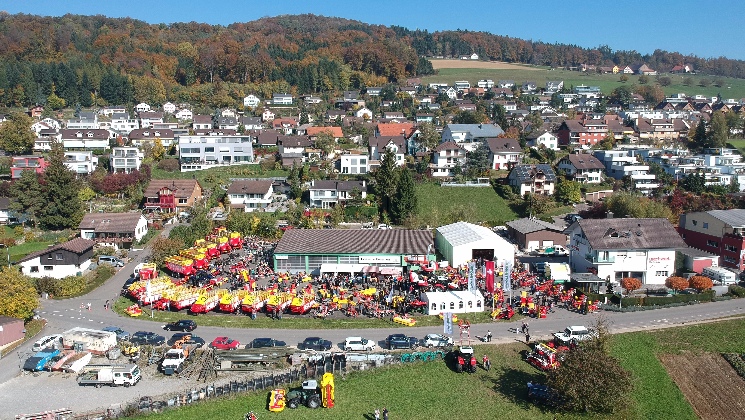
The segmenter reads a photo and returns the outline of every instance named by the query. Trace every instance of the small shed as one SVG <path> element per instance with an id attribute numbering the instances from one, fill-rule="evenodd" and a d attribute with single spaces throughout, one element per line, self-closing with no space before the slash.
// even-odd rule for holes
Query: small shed
<path id="1" fill-rule="evenodd" d="M 427 315 L 438 315 L 445 312 L 458 313 L 465 313 L 480 312 L 484 311 L 484 296 L 478 291 L 473 292 L 465 291 L 449 291 L 445 292 L 426 292 L 422 294 L 422 301 L 427 302 Z"/>
<path id="2" fill-rule="evenodd" d="M 21 319 L 4 316 L 0 316 L 0 348 L 19 340 L 23 339 L 25 335 L 24 321 Z"/>
<path id="3" fill-rule="evenodd" d="M 523 218 L 512 221 L 506 223 L 507 228 L 510 236 L 521 249 L 528 251 L 534 251 L 538 249 L 543 249 L 558 245 L 566 246 L 567 242 L 567 235 L 563 233 L 564 229 L 547 222 L 534 218 Z"/>
<path id="4" fill-rule="evenodd" d="M 436 228 L 435 241 L 435 246 L 440 253 L 454 268 L 471 260 L 477 259 L 501 261 L 505 260 L 514 261 L 515 253 L 514 245 L 494 232 L 489 228 L 461 221 Z"/>
<path id="5" fill-rule="evenodd" d="M 689 248 L 679 249 L 678 251 L 683 257 L 684 264 L 687 271 L 702 273 L 705 268 L 710 267 L 718 267 L 720 256 L 695 248 L 687 247 Z"/>

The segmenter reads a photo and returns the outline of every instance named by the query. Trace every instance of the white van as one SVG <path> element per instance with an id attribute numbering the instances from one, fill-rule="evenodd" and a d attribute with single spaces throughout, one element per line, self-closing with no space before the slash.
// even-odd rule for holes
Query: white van
<path id="1" fill-rule="evenodd" d="M 122 267 L 124 266 L 124 262 L 120 259 L 116 257 L 112 256 L 99 256 L 98 260 L 99 264 L 103 263 L 107 263 L 115 267 Z"/>
<path id="2" fill-rule="evenodd" d="M 39 352 L 48 347 L 51 347 L 58 343 L 61 345 L 62 341 L 62 335 L 58 334 L 53 335 L 45 336 L 36 341 L 32 346 L 31 350 L 36 353 Z"/>

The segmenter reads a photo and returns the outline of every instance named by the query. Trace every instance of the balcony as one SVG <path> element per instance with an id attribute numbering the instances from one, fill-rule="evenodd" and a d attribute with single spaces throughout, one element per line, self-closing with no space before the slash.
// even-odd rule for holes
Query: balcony
<path id="1" fill-rule="evenodd" d="M 611 264 L 615 263 L 615 256 L 613 255 L 603 256 L 590 254 L 586 254 L 585 259 L 595 264 Z"/>

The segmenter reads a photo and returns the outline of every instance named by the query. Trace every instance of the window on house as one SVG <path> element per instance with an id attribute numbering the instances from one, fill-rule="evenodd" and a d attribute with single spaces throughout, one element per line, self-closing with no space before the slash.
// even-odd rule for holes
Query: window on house
<path id="1" fill-rule="evenodd" d="M 706 229 L 708 229 L 708 222 L 704 222 L 703 224 L 703 228 Z"/>
<path id="2" fill-rule="evenodd" d="M 696 220 L 692 220 L 692 224 L 695 226 L 697 226 L 697 221 Z"/>
<path id="3" fill-rule="evenodd" d="M 733 252 L 737 252 L 737 248 L 735 246 L 731 245 L 725 245 L 725 249 L 728 251 Z"/>
<path id="4" fill-rule="evenodd" d="M 707 246 L 712 247 L 719 247 L 719 245 L 717 241 L 709 240 L 707 240 Z"/>
<path id="5" fill-rule="evenodd" d="M 63 259 L 63 254 L 61 253 L 56 253 L 55 256 L 55 260 L 60 261 L 64 260 Z"/>
<path id="6" fill-rule="evenodd" d="M 449 306 L 451 310 L 454 310 L 455 308 L 455 304 L 454 302 L 450 302 L 450 305 Z"/>
<path id="7" fill-rule="evenodd" d="M 656 271 L 656 274 L 654 274 L 658 277 L 667 277 L 668 275 L 668 271 Z"/>
<path id="8" fill-rule="evenodd" d="M 728 263 L 735 264 L 737 263 L 737 259 L 734 258 L 729 256 L 724 256 L 724 261 Z"/>
<path id="9" fill-rule="evenodd" d="M 39 272 L 39 267 L 37 266 L 31 266 L 30 268 L 30 272 L 35 273 Z"/>
<path id="10" fill-rule="evenodd" d="M 179 200 L 179 204 L 187 204 L 187 199 L 181 198 Z"/>
<path id="11" fill-rule="evenodd" d="M 53 266 L 45 266 L 42 268 L 46 271 L 51 271 L 53 270 Z"/>

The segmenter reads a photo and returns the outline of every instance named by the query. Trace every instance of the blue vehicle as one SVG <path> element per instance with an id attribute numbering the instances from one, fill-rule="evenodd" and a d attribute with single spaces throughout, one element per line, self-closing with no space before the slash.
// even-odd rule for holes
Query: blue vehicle
<path id="1" fill-rule="evenodd" d="M 56 356 L 60 354 L 60 350 L 54 349 L 48 349 L 39 352 L 34 355 L 26 360 L 24 364 L 24 370 L 33 371 L 40 371 L 44 370 L 45 366 Z"/>

